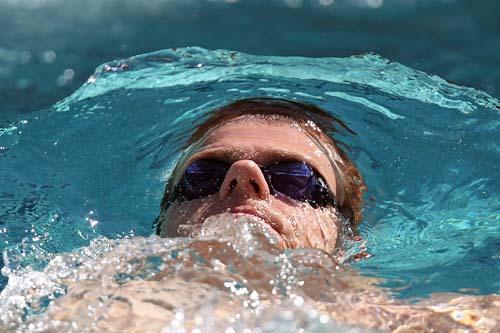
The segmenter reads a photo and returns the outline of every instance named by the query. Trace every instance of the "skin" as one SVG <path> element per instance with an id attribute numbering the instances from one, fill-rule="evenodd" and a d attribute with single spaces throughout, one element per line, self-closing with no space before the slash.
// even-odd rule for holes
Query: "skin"
<path id="1" fill-rule="evenodd" d="M 265 121 L 254 117 L 248 116 L 233 120 L 210 131 L 193 146 L 173 177 L 176 184 L 185 170 L 193 161 L 201 159 L 216 159 L 231 164 L 219 192 L 204 198 L 180 202 L 176 201 L 159 217 L 168 221 L 162 225 L 160 235 L 164 237 L 187 236 L 197 231 L 207 217 L 228 212 L 235 215 L 243 214 L 257 216 L 260 220 L 277 239 L 281 248 L 292 248 L 309 247 L 321 249 L 331 253 L 338 244 L 342 226 L 337 209 L 331 206 L 313 208 L 310 204 L 297 201 L 283 195 L 271 195 L 270 190 L 258 165 L 268 165 L 280 161 L 304 161 L 313 167 L 323 178 L 331 191 L 335 196 L 337 187 L 332 165 L 323 147 L 310 137 L 307 132 L 291 121 Z"/>

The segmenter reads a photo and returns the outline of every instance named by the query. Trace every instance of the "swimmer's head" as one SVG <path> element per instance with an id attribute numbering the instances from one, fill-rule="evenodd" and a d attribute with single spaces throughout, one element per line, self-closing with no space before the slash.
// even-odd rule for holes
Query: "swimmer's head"
<path id="1" fill-rule="evenodd" d="M 237 215 L 251 215 L 259 217 L 279 239 L 285 248 L 308 247 L 320 248 L 329 252 L 335 248 L 346 225 L 355 233 L 361 219 L 362 197 L 366 187 L 358 170 L 332 137 L 338 126 L 350 131 L 342 122 L 315 106 L 281 99 L 261 98 L 240 100 L 219 109 L 197 128 L 191 137 L 185 155 L 177 165 L 167 183 L 158 220 L 157 233 L 163 237 L 187 235 L 202 224 L 208 217 L 228 212 Z"/>

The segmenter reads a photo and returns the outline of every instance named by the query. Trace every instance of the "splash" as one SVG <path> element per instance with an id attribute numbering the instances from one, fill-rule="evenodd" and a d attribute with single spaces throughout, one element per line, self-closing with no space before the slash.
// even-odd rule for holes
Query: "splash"
<path id="1" fill-rule="evenodd" d="M 143 331 L 246 332 L 251 331 L 272 332 L 368 332 L 368 329 L 390 329 L 418 327 L 422 329 L 435 329 L 438 321 L 440 328 L 457 329 L 471 327 L 492 329 L 496 324 L 494 317 L 500 310 L 493 305 L 496 299 L 481 299 L 484 311 L 470 311 L 466 313 L 468 317 L 460 316 L 462 308 L 447 299 L 445 304 L 430 302 L 420 307 L 390 300 L 383 290 L 374 286 L 375 280 L 362 277 L 353 270 L 339 266 L 337 258 L 315 249 L 280 250 L 276 245 L 276 241 L 260 220 L 246 216 L 235 217 L 228 214 L 223 214 L 206 221 L 197 237 L 189 238 L 161 239 L 155 236 L 146 238 L 138 237 L 116 241 L 97 239 L 90 246 L 73 253 L 59 255 L 52 259 L 44 270 L 39 272 L 27 271 L 17 273 L 2 294 L 2 330 L 18 330 L 30 332 L 60 331 L 71 332 L 114 331 Z M 462 301 L 466 307 L 471 305 L 458 297 Z"/>
<path id="2" fill-rule="evenodd" d="M 239 331 L 263 328 L 267 331 L 276 330 L 284 332 L 307 330 L 314 332 L 326 331 L 361 332 L 365 330 L 336 323 L 326 312 L 316 307 L 302 289 L 313 269 L 314 275 L 321 272 L 314 268 L 322 264 L 323 274 L 334 271 L 339 285 L 352 282 L 339 282 L 347 279 L 333 258 L 317 250 L 299 250 L 288 253 L 279 250 L 274 239 L 260 219 L 246 216 L 234 217 L 228 213 L 207 219 L 196 238 L 161 239 L 155 236 L 144 238 L 133 238 L 116 241 L 100 238 L 93 241 L 91 245 L 72 253 L 57 255 L 47 265 L 43 271 L 23 270 L 12 274 L 8 287 L 2 292 L 2 320 L 4 329 L 31 331 L 63 330 L 69 332 L 104 330 L 154 331 L 184 329 L 206 331 Z"/>

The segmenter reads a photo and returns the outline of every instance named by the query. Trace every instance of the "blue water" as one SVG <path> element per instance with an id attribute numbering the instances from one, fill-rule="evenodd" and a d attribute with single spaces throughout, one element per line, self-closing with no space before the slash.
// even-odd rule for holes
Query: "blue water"
<path id="1" fill-rule="evenodd" d="M 424 297 L 433 292 L 451 291 L 485 294 L 500 292 L 499 155 L 499 101 L 482 91 L 451 84 L 436 76 L 426 74 L 373 54 L 340 58 L 315 58 L 256 56 L 225 50 L 213 51 L 195 47 L 172 50 L 164 50 L 103 64 L 78 91 L 51 108 L 27 114 L 0 128 L 0 208 L 1 228 L 0 239 L 4 252 L 4 274 L 12 274 L 23 269 L 42 270 L 54 253 L 70 251 L 86 245 L 99 235 L 111 238 L 152 235 L 152 223 L 157 214 L 165 180 L 192 131 L 214 109 L 234 100 L 254 96 L 269 96 L 293 99 L 316 104 L 344 121 L 357 135 L 340 132 L 337 138 L 347 144 L 349 153 L 363 174 L 369 189 L 361 232 L 371 257 L 353 265 L 364 274 L 385 278 L 383 285 L 402 298 Z"/>
<path id="2" fill-rule="evenodd" d="M 241 0 L 234 2 L 219 0 L 156 0 L 145 3 L 133 0 L 99 0 L 77 1 L 53 0 L 2 0 L 0 6 L 0 121 L 20 113 L 28 113 L 51 105 L 70 94 L 86 81 L 98 65 L 111 60 L 167 48 L 197 45 L 211 49 L 226 49 L 264 55 L 291 55 L 315 57 L 335 56 L 341 57 L 372 52 L 415 69 L 438 75 L 446 80 L 483 90 L 493 96 L 500 97 L 500 4 L 495 0 L 336 0 L 327 5 L 330 1 L 308 0 Z"/>

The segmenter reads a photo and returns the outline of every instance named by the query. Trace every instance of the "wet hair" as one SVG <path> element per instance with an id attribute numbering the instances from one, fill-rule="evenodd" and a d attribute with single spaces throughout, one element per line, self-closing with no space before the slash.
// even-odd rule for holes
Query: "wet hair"
<path id="1" fill-rule="evenodd" d="M 210 114 L 209 118 L 199 125 L 188 141 L 188 146 L 197 142 L 212 130 L 229 122 L 247 116 L 255 115 L 259 118 L 266 119 L 270 121 L 286 121 L 299 126 L 321 147 L 325 150 L 333 168 L 337 184 L 336 193 L 337 207 L 340 213 L 349 220 L 352 231 L 356 232 L 362 217 L 363 194 L 367 189 L 361 174 L 349 157 L 339 146 L 348 146 L 334 139 L 335 133 L 342 129 L 353 135 L 357 135 L 344 122 L 328 113 L 315 105 L 289 100 L 274 98 L 252 98 L 235 101 L 216 110 Z M 169 199 L 175 185 L 171 177 L 167 182 L 161 205 L 161 212 L 165 211 L 170 205 Z M 160 231 L 161 223 L 157 223 L 157 235 Z"/>

